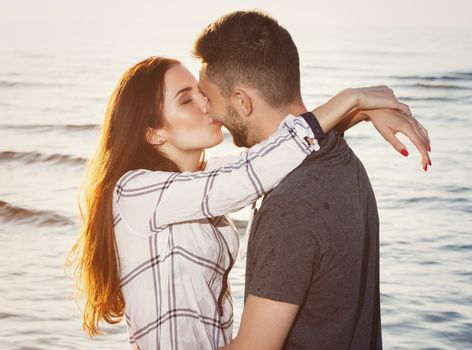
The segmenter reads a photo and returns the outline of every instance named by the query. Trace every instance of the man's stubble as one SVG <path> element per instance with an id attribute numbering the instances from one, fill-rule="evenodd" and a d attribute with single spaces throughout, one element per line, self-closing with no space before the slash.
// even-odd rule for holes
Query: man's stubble
<path id="1" fill-rule="evenodd" d="M 243 123 L 242 119 L 235 108 L 231 106 L 228 106 L 226 115 L 224 119 L 224 125 L 229 131 L 233 138 L 233 142 L 236 146 L 241 147 L 250 147 L 248 140 L 248 136 L 249 132 L 248 126 Z"/>

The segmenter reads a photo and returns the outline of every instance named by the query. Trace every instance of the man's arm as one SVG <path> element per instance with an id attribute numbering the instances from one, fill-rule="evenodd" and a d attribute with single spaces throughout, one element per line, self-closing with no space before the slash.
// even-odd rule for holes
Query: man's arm
<path id="1" fill-rule="evenodd" d="M 319 244 L 313 229 L 315 226 L 319 232 L 327 229 L 323 220 L 319 220 L 319 215 L 311 205 L 298 197 L 272 193 L 265 201 L 258 214 L 258 219 L 253 223 L 257 233 L 248 247 L 247 274 L 248 279 L 246 287 L 247 295 L 239 331 L 237 336 L 227 349 L 256 349 L 260 350 L 271 349 L 280 349 L 283 345 L 291 328 L 301 304 L 305 300 L 307 291 L 311 288 L 315 268 L 320 262 Z"/>
<path id="2" fill-rule="evenodd" d="M 228 350 L 274 350 L 281 349 L 287 336 L 298 311 L 299 305 L 271 300 L 250 294 L 248 297 L 244 307 L 240 328 L 237 336 L 229 346 L 222 348 Z"/>

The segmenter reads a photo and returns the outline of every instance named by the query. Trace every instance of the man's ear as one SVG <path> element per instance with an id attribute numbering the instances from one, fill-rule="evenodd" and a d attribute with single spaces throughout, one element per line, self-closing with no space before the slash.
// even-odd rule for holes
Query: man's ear
<path id="1" fill-rule="evenodd" d="M 166 138 L 163 134 L 162 130 L 149 127 L 148 126 L 145 130 L 145 141 L 150 144 L 159 146 L 165 143 L 166 142 Z"/>
<path id="2" fill-rule="evenodd" d="M 246 116 L 246 117 L 252 114 L 253 108 L 251 96 L 244 89 L 236 88 L 233 93 L 233 99 L 234 105 L 239 111 L 241 116 Z"/>

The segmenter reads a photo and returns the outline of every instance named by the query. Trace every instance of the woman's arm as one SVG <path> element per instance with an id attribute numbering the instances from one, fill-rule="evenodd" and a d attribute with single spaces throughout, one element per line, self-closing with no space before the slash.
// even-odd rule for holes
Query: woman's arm
<path id="1" fill-rule="evenodd" d="M 363 120 L 371 121 L 377 130 L 383 137 L 388 142 L 400 153 L 405 156 L 409 155 L 407 149 L 398 139 L 395 135 L 400 132 L 409 138 L 415 146 L 422 157 L 421 162 L 422 167 L 426 171 L 431 162 L 428 152 L 432 150 L 427 130 L 412 116 L 408 105 L 399 102 L 391 89 L 386 86 L 373 86 L 375 87 L 357 88 L 353 88 L 344 90 L 339 93 L 322 105 L 316 108 L 313 112 L 317 117 L 325 133 L 333 128 L 342 132 L 350 128 Z"/>
<path id="2" fill-rule="evenodd" d="M 379 86 L 356 88 L 350 88 L 343 90 L 329 99 L 329 100 L 313 110 L 319 121 L 322 128 L 326 133 L 337 126 L 340 123 L 352 112 L 356 110 L 367 110 L 384 108 L 400 110 L 406 114 L 411 115 L 410 109 L 406 104 L 399 102 L 391 89 L 386 86 L 383 85 Z"/>
<path id="3" fill-rule="evenodd" d="M 351 88 L 343 90 L 312 111 L 316 115 L 322 129 L 325 133 L 334 128 L 342 133 L 362 121 L 371 121 L 380 134 L 402 155 L 408 155 L 406 147 L 394 135 L 399 132 L 407 136 L 417 148 L 422 157 L 422 165 L 424 169 L 431 164 L 428 152 L 430 149 L 430 142 L 427 131 L 411 114 L 409 106 L 398 101 L 392 90 L 386 86 L 372 86 L 374 87 Z M 233 160 L 233 156 L 216 157 L 216 159 L 210 159 L 209 163 L 220 164 L 226 164 Z"/>
<path id="4" fill-rule="evenodd" d="M 115 208 L 128 227 L 140 235 L 158 231 L 167 225 L 179 222 L 219 216 L 242 208 L 272 189 L 290 172 L 298 166 L 314 149 L 305 138 L 313 138 L 314 134 L 304 119 L 289 115 L 283 121 L 277 131 L 266 140 L 252 147 L 230 164 L 211 171 L 177 173 L 145 170 L 133 170 L 123 175 L 115 186 L 114 200 Z"/>
<path id="5" fill-rule="evenodd" d="M 395 109 L 376 109 L 374 110 L 355 110 L 347 115 L 335 128 L 338 132 L 343 132 L 362 121 L 371 121 L 375 128 L 382 136 L 389 143 L 401 154 L 406 157 L 409 155 L 407 148 L 395 135 L 400 132 L 408 137 L 417 149 L 421 156 L 421 165 L 426 172 L 428 166 L 432 165 L 429 153 L 431 150 L 430 140 L 427 130 L 413 117 Z"/>

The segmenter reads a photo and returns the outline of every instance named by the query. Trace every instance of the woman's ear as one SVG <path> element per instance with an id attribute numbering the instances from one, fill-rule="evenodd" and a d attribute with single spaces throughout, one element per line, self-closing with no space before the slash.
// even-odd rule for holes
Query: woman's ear
<path id="1" fill-rule="evenodd" d="M 150 145 L 159 146 L 163 145 L 166 141 L 165 136 L 164 138 L 163 134 L 160 129 L 154 129 L 148 126 L 145 130 L 145 138 L 146 142 L 150 144 Z"/>
<path id="2" fill-rule="evenodd" d="M 251 115 L 252 111 L 253 111 L 252 100 L 249 94 L 243 89 L 238 88 L 234 90 L 233 95 L 233 99 L 235 103 L 236 108 L 237 108 L 242 116 L 247 116 Z"/>

